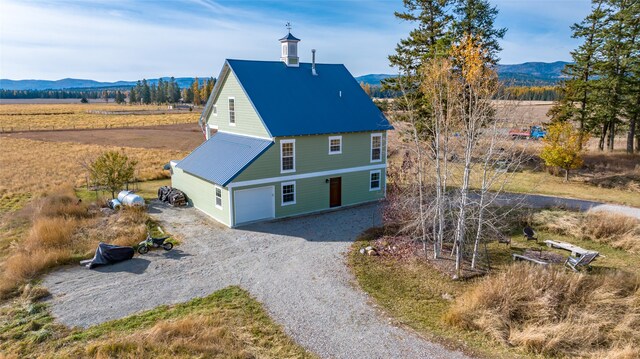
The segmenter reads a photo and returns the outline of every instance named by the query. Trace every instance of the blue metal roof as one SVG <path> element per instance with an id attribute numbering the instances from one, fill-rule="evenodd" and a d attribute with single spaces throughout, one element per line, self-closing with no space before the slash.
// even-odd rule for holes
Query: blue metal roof
<path id="1" fill-rule="evenodd" d="M 218 132 L 211 137 L 182 160 L 175 165 L 186 172 L 187 172 L 210 182 L 225 186 L 230 182 L 243 170 L 271 146 L 273 142 L 268 140 Z"/>
<path id="2" fill-rule="evenodd" d="M 228 59 L 227 63 L 238 79 L 266 126 L 270 134 L 275 137 L 386 130 L 394 129 L 342 63 L 340 64 L 316 64 L 316 76 L 312 75 L 311 63 L 302 63 L 297 67 L 289 67 L 281 61 L 253 61 Z"/>
<path id="3" fill-rule="evenodd" d="M 289 32 L 288 35 L 280 39 L 279 40 L 279 41 L 290 40 L 296 41 L 300 41 L 300 39 L 299 39 L 294 36 Z"/>

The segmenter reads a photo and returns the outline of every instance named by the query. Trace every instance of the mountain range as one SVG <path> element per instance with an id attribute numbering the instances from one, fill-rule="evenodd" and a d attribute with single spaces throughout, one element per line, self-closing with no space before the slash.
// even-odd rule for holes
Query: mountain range
<path id="1" fill-rule="evenodd" d="M 540 62 L 528 62 L 520 64 L 498 64 L 496 69 L 501 80 L 505 81 L 509 86 L 545 86 L 554 85 L 563 78 L 562 69 L 570 62 L 559 61 L 550 63 Z M 393 77 L 398 75 L 384 74 L 368 74 L 356 78 L 357 81 L 372 85 L 379 85 L 381 81 L 387 78 Z"/>
<path id="2" fill-rule="evenodd" d="M 497 65 L 497 70 L 499 77 L 510 85 L 515 86 L 537 86 L 554 85 L 563 78 L 561 71 L 568 62 L 558 61 L 553 63 L 537 62 L 528 62 L 520 64 L 501 64 Z M 136 81 L 101 82 L 93 80 L 66 78 L 54 81 L 46 80 L 18 80 L 0 79 L 0 89 L 11 90 L 48 90 L 84 88 L 88 89 L 107 88 L 117 89 L 118 88 L 129 88 L 136 85 Z M 384 79 L 396 76 L 391 74 L 368 74 L 355 78 L 359 82 L 363 82 L 372 85 L 380 85 L 380 82 Z M 181 77 L 175 79 L 180 87 L 187 87 L 193 82 L 193 78 L 189 77 Z M 147 80 L 151 85 L 157 83 L 159 79 L 149 79 Z M 163 81 L 168 81 L 170 77 L 162 77 Z"/>
<path id="3" fill-rule="evenodd" d="M 136 85 L 137 81 L 127 81 L 105 82 L 101 82 L 93 80 L 83 79 L 66 78 L 59 80 L 20 80 L 0 79 L 0 89 L 11 90 L 49 90 L 72 89 L 76 89 L 80 88 L 85 89 L 101 89 L 106 88 L 115 89 L 124 88 L 128 89 Z M 181 88 L 187 87 L 191 85 L 194 79 L 191 77 L 174 78 Z M 147 79 L 148 84 L 157 84 L 159 78 L 154 79 Z M 169 81 L 171 77 L 162 77 L 162 81 Z M 205 81 L 205 79 L 200 79 L 200 81 Z"/>

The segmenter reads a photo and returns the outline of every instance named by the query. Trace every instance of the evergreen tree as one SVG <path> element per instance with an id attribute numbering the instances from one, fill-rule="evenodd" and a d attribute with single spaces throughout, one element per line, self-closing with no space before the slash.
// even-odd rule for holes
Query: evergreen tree
<path id="1" fill-rule="evenodd" d="M 160 103 L 164 103 L 167 102 L 166 97 L 165 87 L 165 83 L 161 77 L 158 81 L 157 88 L 156 98 L 156 102 Z"/>
<path id="2" fill-rule="evenodd" d="M 478 42 L 479 47 L 486 51 L 485 62 L 495 65 L 499 62 L 498 54 L 501 49 L 498 41 L 503 38 L 507 30 L 506 28 L 497 29 L 493 27 L 498 12 L 497 8 L 490 5 L 488 0 L 457 0 L 455 6 L 454 11 L 455 15 L 453 23 L 453 31 L 454 41 L 459 42 L 463 40 L 465 34 L 470 36 Z"/>
<path id="3" fill-rule="evenodd" d="M 180 89 L 174 77 L 171 77 L 169 83 L 169 94 L 170 102 L 175 103 L 176 103 L 180 100 L 181 96 Z"/>
<path id="4" fill-rule="evenodd" d="M 146 79 L 142 79 L 142 90 L 141 97 L 142 103 L 146 104 L 150 104 L 151 102 L 151 92 L 150 88 Z"/>
<path id="5" fill-rule="evenodd" d="M 133 104 L 139 101 L 139 100 L 136 95 L 136 88 L 134 87 L 132 87 L 129 93 L 129 104 Z"/>
<path id="6" fill-rule="evenodd" d="M 405 12 L 395 12 L 395 16 L 399 19 L 416 24 L 416 28 L 412 30 L 407 38 L 399 40 L 394 53 L 388 57 L 391 66 L 399 70 L 399 76 L 383 80 L 382 85 L 383 90 L 391 92 L 402 93 L 403 101 L 396 101 L 395 105 L 403 114 L 407 111 L 414 111 L 417 117 L 422 119 L 416 126 L 421 135 L 426 135 L 426 122 L 430 116 L 430 110 L 424 95 L 419 89 L 422 76 L 419 69 L 427 60 L 439 57 L 446 56 L 451 41 L 450 30 L 452 15 L 448 12 L 448 8 L 454 0 L 403 0 Z"/>
<path id="7" fill-rule="evenodd" d="M 601 34 L 604 25 L 603 21 L 605 14 L 601 7 L 601 3 L 597 2 L 593 6 L 591 14 L 584 19 L 581 23 L 572 25 L 573 38 L 584 39 L 584 43 L 571 53 L 573 61 L 564 68 L 563 74 L 567 76 L 568 80 L 561 82 L 559 91 L 564 95 L 561 100 L 556 103 L 549 113 L 555 122 L 569 121 L 573 120 L 578 122 L 581 136 L 587 131 L 592 131 L 597 124 L 596 117 L 590 99 L 593 95 L 594 87 L 594 67 L 598 58 L 598 52 L 602 42 Z M 577 103 L 579 107 L 575 108 Z"/>

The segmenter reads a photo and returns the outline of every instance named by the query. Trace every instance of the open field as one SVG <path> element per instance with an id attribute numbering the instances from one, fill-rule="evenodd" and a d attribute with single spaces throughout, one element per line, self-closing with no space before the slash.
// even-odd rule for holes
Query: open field
<path id="1" fill-rule="evenodd" d="M 197 109 L 193 111 L 177 110 L 169 110 L 166 106 L 146 105 L 95 104 L 10 104 L 0 105 L 0 132 L 8 132 L 38 130 L 126 127 L 186 123 L 196 123 L 201 111 Z"/>
<path id="2" fill-rule="evenodd" d="M 169 177 L 169 172 L 163 169 L 164 165 L 172 159 L 180 159 L 187 155 L 187 151 L 181 151 L 162 149 L 136 148 L 82 144 L 67 142 L 45 142 L 26 139 L 4 137 L 1 139 L 3 149 L 0 153 L 0 164 L 10 164 L 11 170 L 0 171 L 0 191 L 1 211 L 9 210 L 21 206 L 27 199 L 42 193 L 53 191 L 63 185 L 86 186 L 86 172 L 82 165 L 83 161 L 91 160 L 106 150 L 113 150 L 122 151 L 138 161 L 136 179 L 143 181 Z"/>
<path id="3" fill-rule="evenodd" d="M 538 156 L 543 146 L 543 141 L 527 140 L 513 140 L 505 136 L 496 146 L 504 148 L 515 153 L 524 152 L 524 160 L 517 172 L 509 172 L 499 177 L 509 179 L 503 190 L 509 192 L 532 194 L 543 194 L 547 195 L 622 204 L 640 207 L 640 154 L 627 154 L 621 151 L 607 152 L 595 150 L 590 142 L 591 147 L 583 153 L 584 165 L 581 169 L 570 171 L 570 182 L 565 182 L 561 174 L 557 176 L 550 173 L 546 170 L 543 162 Z M 403 137 L 409 127 L 404 123 L 396 121 L 392 123 L 396 130 L 389 133 L 389 157 L 388 161 L 392 171 L 393 167 L 400 169 L 407 153 L 411 156 L 413 148 L 405 142 Z M 463 163 L 459 160 L 451 160 L 449 164 L 451 172 L 448 182 L 454 187 L 460 185 Z M 481 175 L 479 170 L 472 169 L 471 187 L 479 188 Z M 463 154 L 457 153 L 459 159 Z M 503 180 L 495 182 L 502 184 Z M 620 137 L 619 141 L 625 140 Z"/>
<path id="4" fill-rule="evenodd" d="M 139 148 L 152 148 L 183 151 L 191 151 L 202 143 L 204 139 L 200 128 L 194 123 L 183 123 L 174 125 L 165 125 L 123 128 L 99 129 L 69 130 L 41 131 L 32 131 L 0 134 L 0 138 L 17 138 L 49 142 L 72 142 L 82 144 Z"/>
<path id="5" fill-rule="evenodd" d="M 510 123 L 512 123 L 514 128 L 525 127 L 536 125 L 541 125 L 550 121 L 550 117 L 546 115 L 553 105 L 552 101 L 514 101 L 496 100 L 494 103 L 496 107 L 496 117 L 499 118 L 508 119 Z"/>
<path id="6" fill-rule="evenodd" d="M 71 329 L 56 323 L 49 313 L 45 304 L 32 300 L 47 294 L 43 288 L 35 287 L 25 291 L 26 298 L 21 298 L 0 307 L 0 351 L 9 358 L 35 357 L 118 358 L 309 358 L 315 357 L 288 338 L 281 327 L 271 320 L 260 303 L 243 290 L 237 287 L 222 289 L 206 297 L 171 306 L 162 306 L 152 310 L 85 329 Z"/>

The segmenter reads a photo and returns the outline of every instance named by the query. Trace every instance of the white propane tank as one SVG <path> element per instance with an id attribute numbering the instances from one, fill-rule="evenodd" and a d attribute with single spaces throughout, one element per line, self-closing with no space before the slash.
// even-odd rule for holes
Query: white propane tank
<path id="1" fill-rule="evenodd" d="M 119 192 L 117 198 L 119 201 L 123 203 L 124 202 L 124 198 L 129 194 L 133 192 L 127 190 L 123 190 Z"/>
<path id="2" fill-rule="evenodd" d="M 133 193 L 129 193 L 121 200 L 122 204 L 126 206 L 145 206 L 145 202 L 143 198 L 142 197 L 138 195 Z"/>
<path id="3" fill-rule="evenodd" d="M 121 202 L 117 199 L 111 199 L 113 200 L 109 200 L 109 206 L 110 208 L 115 210 L 121 207 Z"/>

